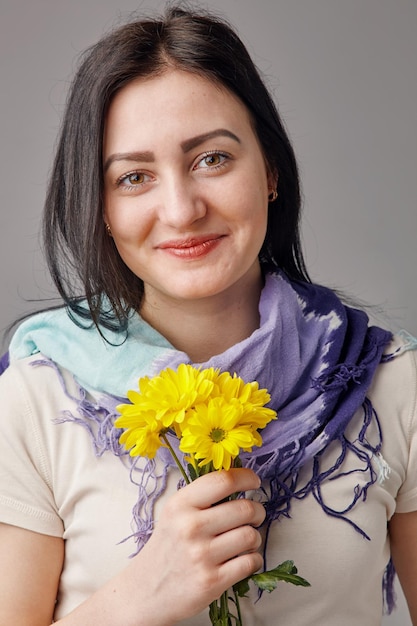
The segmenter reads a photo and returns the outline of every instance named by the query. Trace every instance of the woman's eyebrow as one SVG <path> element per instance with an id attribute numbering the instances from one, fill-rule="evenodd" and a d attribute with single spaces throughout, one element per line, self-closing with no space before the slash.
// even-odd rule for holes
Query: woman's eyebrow
<path id="1" fill-rule="evenodd" d="M 233 133 L 226 129 L 220 128 L 195 136 L 180 143 L 181 147 L 184 153 L 186 153 L 208 140 L 222 136 L 230 138 L 238 143 L 241 143 L 239 138 Z M 114 153 L 107 158 L 104 164 L 104 173 L 108 170 L 111 164 L 116 161 L 129 161 L 138 163 L 143 161 L 152 162 L 155 160 L 155 154 L 151 151 L 133 151 L 135 152 L 118 153 Z"/>
<path id="2" fill-rule="evenodd" d="M 112 163 L 118 161 L 131 161 L 137 163 L 143 161 L 149 162 L 153 162 L 155 158 L 153 152 L 149 151 L 135 151 L 133 152 L 119 153 L 115 153 L 109 156 L 106 160 L 104 164 L 104 172 L 106 172 L 109 168 Z"/>
<path id="3" fill-rule="evenodd" d="M 237 143 L 241 143 L 239 138 L 233 133 L 226 129 L 221 128 L 201 134 L 186 140 L 181 143 L 181 147 L 185 153 L 186 153 L 196 147 L 208 140 L 221 136 L 225 136 L 230 138 L 237 142 Z"/>

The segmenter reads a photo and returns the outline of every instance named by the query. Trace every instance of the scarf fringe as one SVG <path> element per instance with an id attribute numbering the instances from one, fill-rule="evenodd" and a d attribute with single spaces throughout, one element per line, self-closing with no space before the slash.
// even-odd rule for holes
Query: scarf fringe
<path id="1" fill-rule="evenodd" d="M 395 567 L 391 558 L 385 570 L 383 581 L 383 588 L 384 610 L 384 614 L 390 615 L 396 607 L 396 603 L 397 599 L 394 586 L 396 575 Z"/>
<path id="2" fill-rule="evenodd" d="M 147 460 L 140 457 L 131 457 L 127 451 L 120 445 L 119 438 L 122 430 L 114 427 L 114 422 L 118 414 L 115 407 L 125 399 L 108 396 L 101 396 L 100 402 L 94 403 L 88 399 L 86 390 L 77 383 L 77 396 L 69 393 L 65 381 L 57 364 L 48 359 L 40 359 L 32 362 L 32 366 L 50 366 L 56 374 L 64 394 L 76 404 L 79 417 L 70 411 L 62 411 L 60 416 L 53 421 L 57 424 L 70 423 L 79 425 L 86 430 L 91 441 L 96 457 L 101 457 L 104 453 L 109 452 L 118 457 L 129 470 L 130 481 L 137 487 L 138 497 L 132 509 L 132 534 L 122 539 L 120 543 L 133 539 L 136 544 L 136 548 L 131 557 L 135 556 L 144 546 L 153 532 L 154 526 L 154 509 L 157 500 L 166 488 L 168 469 L 168 464 L 161 463 L 162 469 L 157 471 L 155 460 Z"/>

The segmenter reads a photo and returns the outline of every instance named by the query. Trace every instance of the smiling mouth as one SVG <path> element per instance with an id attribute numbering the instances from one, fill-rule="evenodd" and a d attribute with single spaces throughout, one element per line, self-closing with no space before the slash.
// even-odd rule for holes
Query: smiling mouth
<path id="1" fill-rule="evenodd" d="M 167 241 L 158 246 L 158 248 L 176 257 L 187 259 L 191 259 L 201 257 L 215 249 L 224 237 L 223 235 L 214 235 L 212 236 L 208 236 L 196 238 L 190 238 L 183 240 L 179 240 Z"/>

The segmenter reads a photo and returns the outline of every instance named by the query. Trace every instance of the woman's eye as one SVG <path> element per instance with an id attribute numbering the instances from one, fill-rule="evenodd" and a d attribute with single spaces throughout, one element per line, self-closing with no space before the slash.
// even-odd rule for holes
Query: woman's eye
<path id="1" fill-rule="evenodd" d="M 221 166 L 227 161 L 228 155 L 218 152 L 211 152 L 213 153 L 208 153 L 203 156 L 197 163 L 194 169 L 200 169 L 198 168 L 207 169 L 214 169 Z"/>
<path id="2" fill-rule="evenodd" d="M 149 181 L 150 177 L 142 172 L 135 171 L 124 175 L 118 179 L 118 185 L 122 187 L 134 187 L 142 185 Z"/>

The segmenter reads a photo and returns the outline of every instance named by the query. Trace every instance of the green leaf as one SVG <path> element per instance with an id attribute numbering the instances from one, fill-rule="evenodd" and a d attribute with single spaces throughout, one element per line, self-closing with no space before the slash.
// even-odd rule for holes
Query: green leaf
<path id="1" fill-rule="evenodd" d="M 195 467 L 192 465 L 194 464 L 189 463 L 188 465 L 187 463 L 188 474 L 192 482 L 198 478 L 198 472 L 197 474 Z"/>
<path id="2" fill-rule="evenodd" d="M 250 588 L 249 585 L 249 580 L 250 579 L 246 578 L 233 585 L 233 589 L 235 593 L 236 593 L 238 597 L 246 597 L 248 593 Z"/>
<path id="3" fill-rule="evenodd" d="M 233 463 L 233 467 L 236 468 L 241 468 L 243 467 L 242 462 L 239 456 L 238 456 L 234 458 Z"/>
<path id="4" fill-rule="evenodd" d="M 284 581 L 296 585 L 306 587 L 310 586 L 309 582 L 303 578 L 297 575 L 297 569 L 293 561 L 288 560 L 282 563 L 275 568 L 266 572 L 252 575 L 250 578 L 261 590 L 271 592 L 276 588 L 279 581 Z"/>

